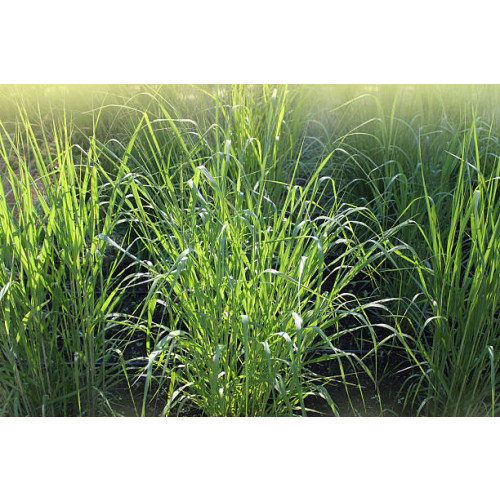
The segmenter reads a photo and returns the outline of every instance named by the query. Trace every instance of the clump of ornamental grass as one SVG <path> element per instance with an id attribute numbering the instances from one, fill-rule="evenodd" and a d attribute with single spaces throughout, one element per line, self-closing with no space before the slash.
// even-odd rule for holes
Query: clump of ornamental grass
<path id="1" fill-rule="evenodd" d="M 112 232 L 115 224 L 114 213 L 118 208 L 117 197 L 112 195 L 105 206 L 101 204 L 100 195 L 102 190 L 98 178 L 99 155 L 94 141 L 90 140 L 90 148 L 86 153 L 71 144 L 70 125 L 53 123 L 52 130 L 43 129 L 37 135 L 21 109 L 22 121 L 15 134 L 8 135 L 4 127 L 0 144 L 0 152 L 3 163 L 0 197 L 0 347 L 0 390 L 2 397 L 0 408 L 3 414 L 19 416 L 39 416 L 95 415 L 115 381 L 113 370 L 108 368 L 110 357 L 120 344 L 107 333 L 107 316 L 112 313 L 121 293 L 114 276 L 119 259 L 102 272 L 107 243 L 96 237 L 103 231 Z M 50 132 L 52 147 L 47 143 Z M 118 168 L 115 183 L 121 175 Z M 6 199 L 6 188 L 11 191 Z"/>
<path id="2" fill-rule="evenodd" d="M 347 331 L 339 325 L 348 313 L 375 337 L 366 312 L 370 307 L 384 308 L 383 303 L 367 304 L 344 292 L 346 286 L 363 270 L 370 273 L 376 263 L 391 254 L 390 235 L 371 230 L 371 238 L 359 241 L 357 227 L 367 228 L 371 215 L 367 209 L 341 205 L 335 198 L 335 182 L 322 174 L 329 157 L 322 162 L 305 185 L 294 184 L 296 168 L 288 171 L 291 181 L 278 180 L 272 167 L 248 172 L 242 147 L 252 142 L 246 130 L 232 128 L 220 141 L 224 150 L 199 158 L 190 153 L 186 162 L 173 163 L 157 140 L 149 116 L 145 115 L 134 133 L 134 146 L 127 147 L 126 165 L 134 179 L 129 196 L 125 197 L 126 212 L 144 252 L 143 257 L 133 256 L 142 267 L 140 278 L 150 283 L 150 290 L 138 314 L 137 330 L 144 331 L 149 362 L 145 370 L 146 384 L 142 411 L 143 415 L 153 378 L 167 391 L 164 415 L 188 402 L 210 416 L 247 416 L 308 414 L 307 398 L 313 394 L 326 399 L 335 414 L 336 408 L 324 386 L 329 379 L 320 380 L 311 368 L 315 362 L 328 359 L 340 365 L 341 380 L 345 381 L 345 365 L 355 364 L 361 370 L 370 373 L 363 361 L 339 348 L 339 340 Z M 157 158 L 153 164 L 145 164 L 134 157 L 140 136 L 145 130 L 150 138 L 141 155 Z M 183 150 L 191 151 L 182 134 L 177 134 Z M 102 234 L 101 239 L 120 248 L 108 235 Z M 329 210 L 323 210 L 320 200 L 329 200 Z M 275 137 L 254 139 L 275 142 Z M 161 323 L 154 321 L 159 311 L 162 319 Z M 329 280 L 329 291 L 322 286 Z M 320 354 L 326 348 L 330 354 Z"/>
<path id="3" fill-rule="evenodd" d="M 497 156 L 494 168 L 480 156 L 477 132 L 474 122 L 462 144 L 462 150 L 453 174 L 456 184 L 450 195 L 429 196 L 424 167 L 422 173 L 428 222 L 420 232 L 428 251 L 419 251 L 420 258 L 414 270 L 420 277 L 422 294 L 426 300 L 418 302 L 421 313 L 420 333 L 415 340 L 413 351 L 407 343 L 408 353 L 420 369 L 420 374 L 411 379 L 407 393 L 407 400 L 418 404 L 418 411 L 433 416 L 468 416 L 493 415 L 497 412 L 498 372 L 500 366 L 498 357 L 500 324 L 499 308 L 500 301 L 500 163 Z M 474 164 L 468 161 L 470 149 L 476 154 Z"/>

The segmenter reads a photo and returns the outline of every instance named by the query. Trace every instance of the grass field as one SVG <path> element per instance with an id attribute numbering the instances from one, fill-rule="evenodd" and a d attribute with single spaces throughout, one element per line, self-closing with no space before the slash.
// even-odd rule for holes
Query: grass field
<path id="1" fill-rule="evenodd" d="M 499 413 L 500 283 L 500 138 L 496 117 L 500 108 L 499 86 L 256 85 L 0 86 L 0 414 L 6 416 L 301 416 L 328 415 L 495 416 Z"/>

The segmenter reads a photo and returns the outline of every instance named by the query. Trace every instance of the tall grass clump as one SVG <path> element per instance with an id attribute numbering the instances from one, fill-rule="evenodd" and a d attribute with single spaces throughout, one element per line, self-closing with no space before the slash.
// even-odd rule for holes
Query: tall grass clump
<path id="1" fill-rule="evenodd" d="M 366 312 L 371 307 L 385 307 L 381 304 L 366 304 L 345 290 L 360 272 L 374 273 L 374 262 L 383 260 L 392 250 L 389 235 L 367 228 L 374 216 L 364 208 L 342 205 L 336 197 L 335 182 L 322 174 L 329 156 L 317 167 L 306 184 L 295 184 L 298 160 L 285 172 L 277 174 L 271 161 L 284 161 L 275 151 L 266 161 L 252 153 L 247 161 L 245 149 L 254 141 L 262 151 L 273 151 L 276 138 L 273 134 L 252 138 L 246 126 L 234 124 L 226 129 L 216 122 L 209 128 L 219 131 L 218 145 L 223 149 L 196 157 L 180 132 L 177 136 L 178 147 L 189 153 L 180 163 L 175 163 L 156 136 L 152 121 L 146 113 L 134 132 L 134 146 L 128 146 L 127 167 L 135 178 L 124 206 L 144 253 L 136 258 L 142 269 L 139 275 L 151 285 L 138 316 L 137 330 L 145 334 L 149 360 L 147 368 L 143 413 L 152 379 L 156 376 L 167 392 L 165 414 L 187 402 L 211 416 L 242 416 L 307 414 L 306 396 L 314 395 L 326 398 L 335 413 L 335 404 L 310 366 L 321 358 L 339 362 L 343 374 L 342 361 L 355 362 L 359 368 L 369 373 L 365 364 L 353 354 L 343 353 L 338 340 L 347 333 L 340 321 L 349 315 L 374 338 L 374 332 Z M 360 227 L 372 233 L 363 242 L 356 236 Z M 154 158 L 155 162 L 145 163 L 134 157 L 139 149 L 139 158 Z M 102 239 L 118 247 L 107 234 Z M 319 350 L 327 348 L 330 354 L 322 356 Z M 329 201 L 329 209 L 322 208 L 322 201 Z"/>
<path id="2" fill-rule="evenodd" d="M 0 411 L 4 414 L 18 416 L 51 416 L 96 415 L 108 389 L 114 384 L 113 372 L 107 367 L 112 350 L 119 347 L 107 333 L 107 319 L 118 301 L 120 289 L 114 279 L 117 262 L 109 264 L 105 272 L 106 243 L 96 237 L 103 231 L 112 232 L 115 224 L 114 213 L 118 208 L 116 196 L 111 196 L 103 206 L 100 199 L 102 189 L 98 177 L 99 153 L 92 139 L 89 150 L 85 152 L 72 145 L 70 124 L 53 122 L 52 130 L 43 129 L 36 134 L 22 109 L 19 115 L 22 121 L 14 134 L 2 127 L 0 150 L 2 161 L 0 203 L 0 385 L 1 398 Z"/>
<path id="3" fill-rule="evenodd" d="M 413 400 L 419 403 L 419 412 L 436 416 L 464 416 L 495 415 L 498 405 L 497 401 L 498 381 L 495 375 L 500 367 L 498 356 L 500 324 L 499 308 L 500 302 L 500 164 L 497 156 L 493 163 L 490 158 L 481 157 L 475 121 L 462 143 L 462 149 L 454 172 L 455 186 L 449 194 L 429 195 L 424 166 L 422 172 L 428 223 L 421 231 L 427 252 L 420 250 L 421 264 L 417 268 L 420 275 L 425 304 L 421 309 L 423 320 L 416 345 L 420 360 L 418 364 L 422 371 L 411 389 Z M 469 163 L 470 151 L 475 155 L 475 163 Z"/>

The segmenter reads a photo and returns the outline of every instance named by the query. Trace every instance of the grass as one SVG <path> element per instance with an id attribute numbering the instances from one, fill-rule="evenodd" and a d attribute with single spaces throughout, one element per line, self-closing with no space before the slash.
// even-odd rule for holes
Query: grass
<path id="1" fill-rule="evenodd" d="M 341 415 L 345 400 L 354 408 L 355 392 L 364 406 L 367 381 L 372 386 L 381 416 L 389 411 L 380 388 L 403 369 L 399 413 L 434 416 L 493 415 L 497 414 L 500 257 L 499 151 L 497 129 L 491 112 L 498 101 L 496 87 L 337 87 L 326 92 L 318 86 L 204 86 L 81 88 L 71 94 L 66 87 L 37 88 L 35 94 L 5 87 L 1 144 L 0 236 L 7 243 L 0 248 L 0 390 L 3 415 L 119 415 L 118 397 L 130 397 L 135 414 L 215 416 L 307 416 L 327 407 L 331 415 Z"/>
<path id="2" fill-rule="evenodd" d="M 450 200 L 446 200 L 440 210 L 445 217 L 439 220 L 437 202 L 428 195 L 424 177 L 423 184 L 426 194 L 429 236 L 421 232 L 431 258 L 422 265 L 421 284 L 431 316 L 427 322 L 431 335 L 424 334 L 418 338 L 418 348 L 425 361 L 420 365 L 426 367 L 418 384 L 425 394 L 420 407 L 430 406 L 429 413 L 450 416 L 470 416 L 489 413 L 495 415 L 496 405 L 495 397 L 496 389 L 495 374 L 499 367 L 495 354 L 498 347 L 499 319 L 498 315 L 500 278 L 498 265 L 500 253 L 499 213 L 498 192 L 500 177 L 500 163 L 496 159 L 496 165 L 490 173 L 482 166 L 476 128 L 474 123 L 464 140 L 454 187 Z M 473 165 L 466 161 L 469 148 L 474 149 L 476 158 Z"/>
<path id="3" fill-rule="evenodd" d="M 100 188 L 97 181 L 97 154 L 93 143 L 86 153 L 71 146 L 69 132 L 70 126 L 64 123 L 53 128 L 54 154 L 44 155 L 32 128 L 24 115 L 18 134 L 1 142 L 1 151 L 8 182 L 4 184 L 12 190 L 11 206 L 8 206 L 4 186 L 0 208 L 2 245 L 1 250 L 1 311 L 0 342 L 3 358 L 0 382 L 3 394 L 2 413 L 16 415 L 95 415 L 99 401 L 108 387 L 113 385 L 113 376 L 105 367 L 113 349 L 117 347 L 112 338 L 107 337 L 106 318 L 112 311 L 121 292 L 115 282 L 114 269 L 119 263 L 119 259 L 103 273 L 104 242 L 96 238 L 99 231 L 111 231 L 117 221 L 113 219 L 117 207 L 116 197 L 112 195 L 103 211 L 99 202 Z M 41 140 L 47 146 L 48 137 L 44 135 Z"/>

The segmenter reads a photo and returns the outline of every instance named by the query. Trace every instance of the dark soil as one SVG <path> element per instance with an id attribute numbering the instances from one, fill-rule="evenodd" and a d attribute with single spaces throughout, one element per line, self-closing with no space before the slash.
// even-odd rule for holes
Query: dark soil
<path id="1" fill-rule="evenodd" d="M 342 417 L 353 417 L 412 416 L 411 411 L 403 405 L 404 400 L 400 393 L 403 385 L 407 379 L 409 372 L 401 368 L 401 363 L 396 360 L 396 356 L 392 356 L 392 360 L 388 358 L 382 372 L 388 375 L 378 377 L 378 387 L 364 371 L 351 372 L 344 375 L 345 383 L 335 362 L 330 362 L 330 366 L 324 366 L 315 371 L 320 374 L 323 370 L 325 377 L 331 377 L 333 372 L 334 381 L 326 383 L 326 387 L 336 407 L 338 414 Z M 308 398 L 308 406 L 313 410 L 309 416 L 335 416 L 327 402 L 320 397 Z M 375 373 L 375 366 L 368 366 L 373 375 Z"/>

